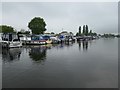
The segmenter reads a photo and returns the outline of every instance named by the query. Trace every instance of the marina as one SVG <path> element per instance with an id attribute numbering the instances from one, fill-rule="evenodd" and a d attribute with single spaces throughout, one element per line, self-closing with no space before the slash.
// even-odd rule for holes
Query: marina
<path id="1" fill-rule="evenodd" d="M 1 73 L 2 89 L 4 90 L 15 89 L 15 90 L 19 89 L 32 90 L 44 88 L 48 89 L 49 88 L 58 88 L 62 89 L 67 88 L 73 89 L 71 88 L 88 89 L 101 89 L 99 90 L 108 89 L 118 89 L 119 85 L 118 79 L 119 79 L 118 65 L 119 61 L 118 52 L 118 42 L 120 38 L 120 34 L 118 31 L 120 28 L 118 24 L 118 2 L 110 2 L 112 3 L 106 2 L 73 2 L 46 2 L 3 2 L 0 4 L 2 8 L 1 11 L 2 14 L 0 26 L 0 54 L 1 62 L 0 62 L 2 74 Z"/>
<path id="2" fill-rule="evenodd" d="M 100 88 L 98 87 L 105 88 L 115 88 L 119 86 L 117 86 L 118 78 L 118 49 L 117 38 L 113 39 L 105 39 L 101 38 L 101 39 L 89 41 L 81 41 L 73 43 L 72 42 L 60 44 L 37 45 L 29 45 L 25 46 L 25 45 L 21 48 L 17 48 L 3 49 L 1 53 L 3 65 L 3 88 L 18 88 L 16 87 L 24 88 Z"/>
<path id="3" fill-rule="evenodd" d="M 21 35 L 13 33 L 6 33 L 8 34 L 1 33 L 0 36 L 1 40 L 0 38 L 0 44 L 1 44 L 3 48 L 7 48 L 22 47 L 24 45 L 40 45 L 53 44 L 57 44 L 66 43 L 80 41 L 87 41 L 96 39 L 100 39 L 99 38 L 98 36 L 94 37 L 96 36 L 74 36 L 67 33 L 63 33 L 63 31 L 61 34 L 57 36 L 53 35 L 47 35 L 43 34 L 39 35 L 23 35 L 25 34 Z M 69 35 L 66 35 L 67 34 Z"/>

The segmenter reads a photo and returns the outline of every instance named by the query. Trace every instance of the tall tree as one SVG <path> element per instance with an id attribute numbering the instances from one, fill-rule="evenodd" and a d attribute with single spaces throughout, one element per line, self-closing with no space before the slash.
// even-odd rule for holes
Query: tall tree
<path id="1" fill-rule="evenodd" d="M 92 35 L 92 30 L 90 30 L 89 35 Z"/>
<path id="2" fill-rule="evenodd" d="M 85 35 L 86 29 L 84 24 L 83 29 L 83 35 Z"/>
<path id="3" fill-rule="evenodd" d="M 43 34 L 44 32 L 45 30 L 46 32 L 46 27 L 45 29 L 46 24 L 43 18 L 39 17 L 36 17 L 34 18 L 30 21 L 28 25 L 29 29 L 31 29 L 32 33 L 35 34 Z"/>
<path id="4" fill-rule="evenodd" d="M 79 26 L 79 35 L 81 35 L 81 26 Z"/>
<path id="5" fill-rule="evenodd" d="M 88 29 L 88 25 L 86 25 L 85 29 L 86 28 L 85 34 L 87 37 L 89 30 Z"/>
<path id="6" fill-rule="evenodd" d="M 14 28 L 10 26 L 5 25 L 1 25 L 0 28 L 0 33 L 15 33 Z"/>

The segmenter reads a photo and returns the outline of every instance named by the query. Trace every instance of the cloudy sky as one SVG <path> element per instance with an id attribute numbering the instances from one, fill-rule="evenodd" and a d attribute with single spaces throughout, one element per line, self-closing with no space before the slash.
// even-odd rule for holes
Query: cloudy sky
<path id="1" fill-rule="evenodd" d="M 71 31 L 74 33 L 75 33 L 78 31 L 78 27 L 83 25 L 86 24 L 90 27 L 88 28 L 98 33 L 102 33 L 100 34 L 107 33 L 117 33 L 118 31 L 118 3 L 116 2 L 43 2 L 15 2 L 3 2 L 2 5 L 2 24 L 14 26 L 13 27 L 18 30 L 23 29 L 29 30 L 28 29 L 28 23 L 32 18 L 36 17 L 40 17 L 44 18 L 45 22 L 46 22 L 47 26 L 46 25 L 47 31 L 45 32 L 53 32 L 58 33 L 62 31 L 62 27 L 64 30 Z"/>

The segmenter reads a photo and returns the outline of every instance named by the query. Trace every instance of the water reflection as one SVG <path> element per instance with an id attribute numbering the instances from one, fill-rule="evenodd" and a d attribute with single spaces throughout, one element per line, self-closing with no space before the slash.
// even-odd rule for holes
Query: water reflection
<path id="1" fill-rule="evenodd" d="M 84 52 L 85 51 L 88 50 L 88 41 L 79 41 L 77 42 L 79 46 L 79 50 L 81 50 L 82 47 Z"/>
<path id="2" fill-rule="evenodd" d="M 52 48 L 60 49 L 64 49 L 65 47 L 70 48 L 68 47 L 74 46 L 72 45 L 76 42 L 66 42 L 64 43 L 58 44 L 54 44 L 53 43 Z"/>
<path id="3" fill-rule="evenodd" d="M 88 50 L 88 41 L 83 41 L 83 50 Z"/>
<path id="4" fill-rule="evenodd" d="M 64 45 L 68 47 L 73 45 L 75 42 L 66 42 Z"/>
<path id="5" fill-rule="evenodd" d="M 47 54 L 47 50 L 55 48 L 58 49 L 64 49 L 66 46 L 69 50 L 70 47 L 74 45 L 75 42 L 65 42 L 67 43 L 58 44 L 54 45 L 54 43 L 52 46 L 52 44 L 37 46 L 27 46 L 22 48 L 26 48 L 28 51 L 26 53 L 28 52 L 29 53 L 29 57 L 34 61 L 37 62 L 41 63 L 39 62 L 44 62 L 46 59 L 47 55 L 45 54 Z M 2 54 L 3 62 L 10 62 L 15 60 L 19 60 L 20 58 L 21 53 L 23 49 L 21 48 L 13 48 L 9 49 L 4 49 L 2 50 Z M 77 42 L 79 45 L 79 49 L 80 51 L 82 47 L 84 52 L 85 49 L 85 51 L 88 50 L 88 41 L 81 41 Z"/>
<path id="6" fill-rule="evenodd" d="M 43 45 L 41 46 L 31 46 L 30 48 L 29 55 L 32 60 L 36 62 L 40 62 L 38 63 L 43 62 L 44 62 L 46 58 L 46 55 L 47 49 L 51 49 L 51 45 Z"/>
<path id="7" fill-rule="evenodd" d="M 10 49 L 2 49 L 2 58 L 4 63 L 9 62 L 11 62 L 15 60 L 19 60 L 20 58 L 21 52 L 21 48 L 12 48 Z"/>
<path id="8" fill-rule="evenodd" d="M 12 48 L 10 51 L 4 50 L 2 54 L 4 55 L 3 58 L 7 60 L 8 55 L 9 57 L 9 61 L 10 59 L 14 60 L 15 62 L 10 64 L 8 63 L 3 64 L 3 88 L 116 88 L 118 84 L 117 85 L 118 79 L 118 75 L 117 70 L 118 72 L 118 66 L 117 49 L 116 44 L 117 46 L 117 40 L 111 40 L 111 42 L 108 41 L 104 42 L 103 39 L 99 39 L 101 40 L 89 41 L 83 41 L 73 44 L 71 42 L 66 44 L 65 43 L 61 44 L 56 44 L 41 46 L 25 46 L 21 48 L 22 52 L 21 54 L 18 53 L 16 49 L 13 49 L 14 52 L 12 52 Z M 10 55 L 7 53 L 12 53 L 13 57 L 14 58 L 10 58 Z M 16 63 L 15 59 L 15 58 L 19 60 Z M 80 48 L 80 52 L 79 54 L 79 50 Z M 84 52 L 83 50 L 85 50 L 85 54 Z M 20 61 L 18 58 L 20 57 Z"/>

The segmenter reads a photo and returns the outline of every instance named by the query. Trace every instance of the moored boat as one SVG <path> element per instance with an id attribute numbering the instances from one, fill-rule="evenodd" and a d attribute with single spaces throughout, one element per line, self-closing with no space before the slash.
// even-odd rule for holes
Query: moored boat
<path id="1" fill-rule="evenodd" d="M 58 44 L 61 40 L 57 37 L 50 37 L 51 41 L 52 39 L 52 44 Z"/>
<path id="2" fill-rule="evenodd" d="M 18 47 L 22 47 L 22 43 L 19 38 L 19 36 L 15 34 L 10 33 L 8 34 L 0 34 L 1 39 L 0 42 L 3 48 L 11 48 Z"/>
<path id="3" fill-rule="evenodd" d="M 48 44 L 51 44 L 53 42 L 51 41 L 53 40 L 50 39 L 46 40 L 47 45 Z"/>
<path id="4" fill-rule="evenodd" d="M 27 45 L 42 45 L 46 44 L 46 39 L 45 41 L 41 35 L 32 35 L 31 38 L 31 40 L 26 40 L 25 43 Z"/>

